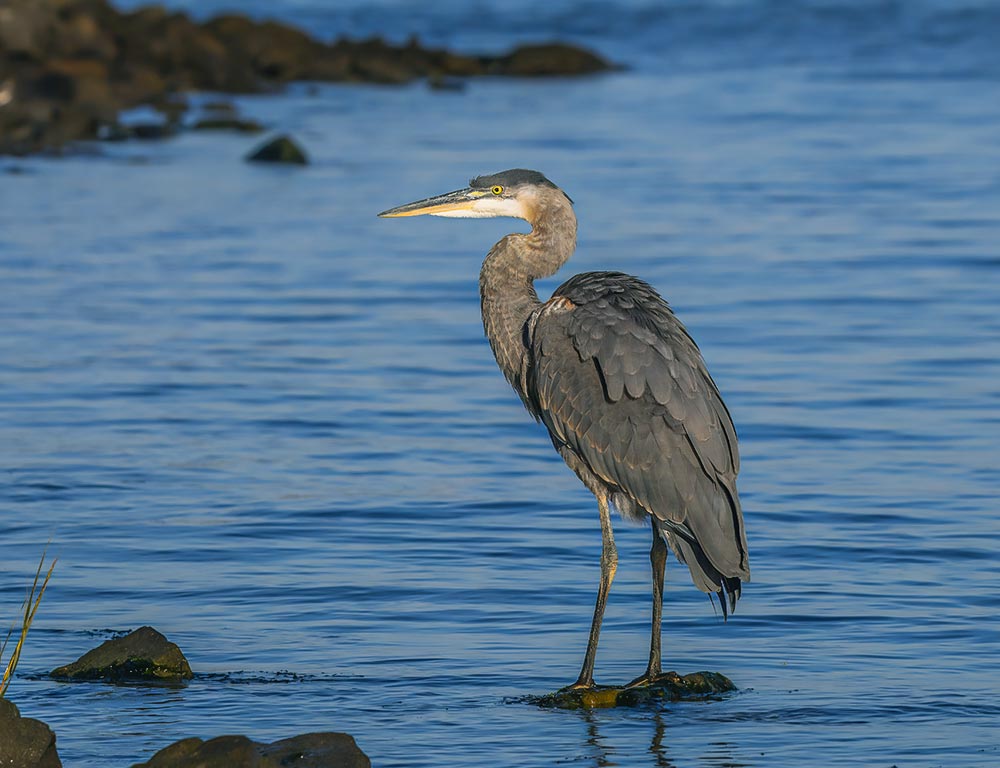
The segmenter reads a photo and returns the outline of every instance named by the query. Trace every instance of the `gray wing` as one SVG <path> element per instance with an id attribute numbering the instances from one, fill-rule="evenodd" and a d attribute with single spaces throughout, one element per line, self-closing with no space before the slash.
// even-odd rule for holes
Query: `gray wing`
<path id="1" fill-rule="evenodd" d="M 622 273 L 600 272 L 578 275 L 563 284 L 531 317 L 527 326 L 529 353 L 525 380 L 535 415 L 545 423 L 557 448 L 569 448 L 613 492 L 649 513 L 661 527 L 679 558 L 688 564 L 697 587 L 709 592 L 728 591 L 733 602 L 739 591 L 739 579 L 749 579 L 747 545 L 736 485 L 739 463 L 736 434 L 729 414 L 693 340 L 664 301 L 648 284 Z"/>

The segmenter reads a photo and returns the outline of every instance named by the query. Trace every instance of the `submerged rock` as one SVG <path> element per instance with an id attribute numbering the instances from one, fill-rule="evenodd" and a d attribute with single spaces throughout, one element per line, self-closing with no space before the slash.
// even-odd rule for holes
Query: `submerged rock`
<path id="1" fill-rule="evenodd" d="M 61 762 L 56 749 L 56 736 L 46 723 L 34 719 L 21 717 L 17 707 L 12 702 L 0 698 L 0 766 L 15 766 L 19 768 L 61 768 Z"/>
<path id="2" fill-rule="evenodd" d="M 267 744 L 257 743 L 244 736 L 223 736 L 204 741 L 199 738 L 190 738 L 179 741 L 157 752 L 148 762 L 136 764 L 132 768 L 265 768 L 277 768 L 293 765 L 297 768 L 370 768 L 371 762 L 349 734 L 327 732 L 305 734 Z"/>
<path id="3" fill-rule="evenodd" d="M 307 165 L 309 161 L 305 153 L 294 140 L 287 136 L 281 135 L 265 142 L 249 153 L 245 159 L 249 162 L 278 163 Z"/>
<path id="4" fill-rule="evenodd" d="M 50 677 L 75 680 L 100 680 L 116 682 L 139 681 L 177 681 L 193 678 L 193 673 L 187 660 L 177 646 L 152 627 L 144 626 L 123 637 L 109 640 L 85 654 L 75 662 L 52 670 Z"/>
<path id="5" fill-rule="evenodd" d="M 697 672 L 682 676 L 672 671 L 663 674 L 652 683 L 632 688 L 599 686 L 588 689 L 563 689 L 550 694 L 524 697 L 524 701 L 546 708 L 579 709 L 621 707 L 633 707 L 653 702 L 703 698 L 736 690 L 735 686 L 730 679 L 717 672 Z"/>

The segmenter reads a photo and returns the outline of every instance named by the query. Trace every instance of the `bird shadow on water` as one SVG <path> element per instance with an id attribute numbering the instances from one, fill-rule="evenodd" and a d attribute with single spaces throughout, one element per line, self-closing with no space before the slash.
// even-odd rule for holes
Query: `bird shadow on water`
<path id="1" fill-rule="evenodd" d="M 597 711 L 590 709 L 575 710 L 576 716 L 580 717 L 585 729 L 586 754 L 572 761 L 585 763 L 600 768 L 634 763 L 634 756 L 620 754 L 611 742 L 609 737 L 601 732 L 606 711 Z M 670 712 L 660 708 L 649 709 L 648 724 L 653 728 L 647 752 L 652 758 L 651 765 L 661 768 L 677 768 L 678 764 L 670 756 L 667 720 Z M 717 742 L 707 745 L 712 750 L 701 756 L 699 762 L 704 765 L 731 768 L 747 768 L 747 764 L 736 760 L 730 745 L 724 742 Z"/>

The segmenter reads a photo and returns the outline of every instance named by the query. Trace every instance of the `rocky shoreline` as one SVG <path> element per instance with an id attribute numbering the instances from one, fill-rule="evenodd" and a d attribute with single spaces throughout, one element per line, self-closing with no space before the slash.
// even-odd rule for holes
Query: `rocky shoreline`
<path id="1" fill-rule="evenodd" d="M 270 743 L 260 743 L 242 735 L 225 735 L 206 740 L 196 737 L 182 739 L 161 749 L 146 762 L 135 764 L 135 768 L 278 768 L 294 763 L 301 768 L 371 768 L 370 760 L 350 735 L 338 732 L 315 732 L 302 734 Z M 49 677 L 63 682 L 98 681 L 114 684 L 145 685 L 182 685 L 194 677 L 189 663 L 180 648 L 153 627 L 144 626 L 131 632 L 108 640 L 87 652 L 75 661 L 52 670 Z M 45 722 L 23 716 L 13 703 L 0 697 L 0 766 L 19 768 L 61 768 L 62 763 L 56 748 L 56 735 Z"/>
<path id="2" fill-rule="evenodd" d="M 241 735 L 225 735 L 206 740 L 195 737 L 181 739 L 158 751 L 147 762 L 133 764 L 134 768 L 278 768 L 292 763 L 303 768 L 370 768 L 371 761 L 349 734 L 328 731 L 302 734 L 270 743 L 261 743 Z M 145 626 L 106 641 L 73 662 L 50 671 L 50 677 L 63 682 L 100 681 L 112 684 L 151 685 L 183 685 L 195 676 L 181 649 L 153 627 Z M 602 686 L 586 689 L 567 688 L 550 694 L 526 696 L 508 701 L 546 708 L 577 709 L 654 706 L 667 702 L 708 699 L 737 690 L 731 680 L 716 672 L 700 672 L 682 676 L 669 671 L 648 684 L 632 688 Z M 0 766 L 12 765 L 21 768 L 60 768 L 62 764 L 56 749 L 56 734 L 43 722 L 21 716 L 16 706 L 0 697 Z"/>
<path id="3" fill-rule="evenodd" d="M 500 55 L 466 55 L 424 47 L 415 39 L 404 45 L 393 45 L 378 38 L 362 41 L 341 39 L 328 43 L 315 39 L 302 30 L 274 21 L 257 21 L 238 14 L 225 14 L 202 23 L 155 5 L 127 13 L 119 12 L 105 0 L 8 0 L 0 6 L 0 154 L 20 155 L 59 150 L 73 140 L 157 138 L 180 129 L 188 107 L 185 94 L 195 91 L 242 94 L 276 91 L 292 81 L 387 84 L 403 84 L 423 78 L 433 85 L 448 87 L 458 79 L 479 76 L 533 77 L 585 75 L 616 68 L 611 63 L 584 49 L 559 43 L 519 47 Z M 121 111 L 145 105 L 163 114 L 165 130 L 138 132 L 120 123 Z"/>

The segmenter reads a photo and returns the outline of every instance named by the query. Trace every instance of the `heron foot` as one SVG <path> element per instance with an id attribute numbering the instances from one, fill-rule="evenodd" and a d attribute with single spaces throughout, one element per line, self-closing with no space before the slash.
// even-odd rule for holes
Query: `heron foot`
<path id="1" fill-rule="evenodd" d="M 660 670 L 653 670 L 647 669 L 645 673 L 636 678 L 625 685 L 624 689 L 631 689 L 654 684 L 666 677 Z"/>
<path id="2" fill-rule="evenodd" d="M 631 689 L 649 685 L 655 681 L 656 677 L 648 674 L 644 674 L 625 684 L 624 689 Z"/>
<path id="3" fill-rule="evenodd" d="M 563 688 L 559 689 L 558 693 L 562 693 L 566 692 L 591 690 L 597 688 L 592 678 L 589 681 L 584 679 L 579 679 L 572 684 Z"/>

